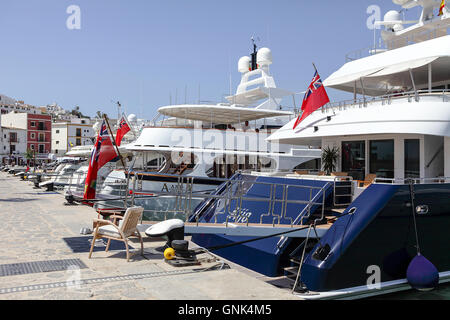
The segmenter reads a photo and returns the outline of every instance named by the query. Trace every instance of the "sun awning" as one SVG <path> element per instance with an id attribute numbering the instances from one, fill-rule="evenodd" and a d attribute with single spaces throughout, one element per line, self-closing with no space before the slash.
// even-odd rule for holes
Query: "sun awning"
<path id="1" fill-rule="evenodd" d="M 378 77 L 383 76 L 390 75 L 403 72 L 422 67 L 431 63 L 438 59 L 440 57 L 429 57 L 427 58 L 423 58 L 411 61 L 408 61 L 403 63 L 399 63 L 394 65 L 388 66 L 379 71 L 366 76 L 367 77 Z"/>
<path id="2" fill-rule="evenodd" d="M 200 121 L 207 123 L 226 124 L 232 124 L 266 118 L 285 116 L 290 116 L 293 114 L 288 111 L 280 111 L 276 110 L 260 109 L 213 105 L 179 105 L 177 106 L 173 106 L 163 107 L 158 110 L 161 114 L 172 117 Z"/>
<path id="3" fill-rule="evenodd" d="M 432 79 L 434 83 L 441 81 L 450 72 L 450 36 L 444 36 L 438 38 L 383 52 L 363 58 L 348 62 L 335 72 L 325 79 L 324 84 L 327 88 L 332 88 L 358 94 L 364 94 L 370 96 L 377 96 L 385 94 L 389 92 L 401 90 L 409 90 L 412 88 L 409 70 L 413 70 L 416 87 L 424 86 L 428 86 L 428 65 L 432 65 Z"/>
<path id="4" fill-rule="evenodd" d="M 337 86 L 344 84 L 353 83 L 358 80 L 362 78 L 367 77 L 383 70 L 383 68 L 374 68 L 376 69 L 371 69 L 353 73 L 349 74 L 345 74 L 341 76 L 334 77 L 332 76 L 324 81 L 324 86 L 328 87 L 332 87 Z"/>

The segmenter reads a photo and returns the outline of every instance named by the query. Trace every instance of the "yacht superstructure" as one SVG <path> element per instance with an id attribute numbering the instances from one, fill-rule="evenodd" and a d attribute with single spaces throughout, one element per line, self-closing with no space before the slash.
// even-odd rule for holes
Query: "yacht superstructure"
<path id="1" fill-rule="evenodd" d="M 450 222 L 450 37 L 447 33 L 450 23 L 450 14 L 445 8 L 442 16 L 432 17 L 442 1 L 424 0 L 394 0 L 405 8 L 421 6 L 423 10 L 419 22 L 402 21 L 398 12 L 389 12 L 381 24 L 385 26 L 382 35 L 385 45 L 382 49 L 372 47 L 363 54 L 348 56 L 348 62 L 324 81 L 324 86 L 354 93 L 349 100 L 326 105 L 312 113 L 294 129 L 294 119 L 269 137 L 269 141 L 288 144 L 313 145 L 328 153 L 335 153 L 337 161 L 332 161 L 333 172 L 267 175 L 263 173 L 242 174 L 218 188 L 212 198 L 205 200 L 192 215 L 185 232 L 193 234 L 192 240 L 204 248 L 236 242 L 236 247 L 215 251 L 220 255 L 253 270 L 272 277 L 285 276 L 292 279 L 293 291 L 307 299 L 363 297 L 412 288 L 431 289 L 435 284 L 414 282 L 407 270 L 415 268 L 416 259 L 425 257 L 437 268 L 440 283 L 450 281 L 450 261 L 448 257 L 448 229 Z M 424 266 L 417 274 L 428 272 Z M 258 236 L 267 236 L 254 242 Z"/>
<path id="2" fill-rule="evenodd" d="M 171 105 L 159 108 L 157 117 L 152 121 L 152 125 L 144 127 L 139 137 L 125 148 L 130 152 L 134 152 L 135 160 L 129 173 L 131 177 L 129 181 L 133 195 L 152 195 L 164 193 L 179 193 L 178 185 L 181 179 L 193 179 L 192 188 L 194 192 L 211 192 L 226 179 L 230 178 L 238 171 L 276 172 L 283 171 L 291 172 L 295 168 L 317 169 L 319 165 L 320 150 L 304 146 L 296 146 L 266 142 L 267 137 L 296 116 L 293 108 L 287 108 L 282 105 L 283 99 L 293 97 L 294 93 L 276 87 L 274 79 L 270 74 L 269 68 L 272 63 L 272 52 L 267 48 L 262 48 L 257 51 L 255 46 L 251 57 L 244 57 L 239 60 L 238 69 L 242 78 L 235 95 L 227 97 L 228 103 Z M 127 173 L 122 170 L 115 170 L 104 183 L 127 180 Z M 117 195 L 112 188 L 106 187 L 100 192 L 101 196 Z M 139 203 L 150 210 L 150 202 L 155 203 L 154 199 L 145 199 Z"/>

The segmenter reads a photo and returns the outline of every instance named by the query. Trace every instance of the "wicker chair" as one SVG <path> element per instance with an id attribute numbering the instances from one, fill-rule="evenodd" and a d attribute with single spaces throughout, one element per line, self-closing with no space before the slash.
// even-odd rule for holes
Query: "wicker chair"
<path id="1" fill-rule="evenodd" d="M 141 245 L 141 255 L 143 255 L 143 240 L 137 228 L 137 225 L 141 218 L 144 209 L 141 207 L 132 207 L 127 209 L 123 217 L 114 215 L 110 217 L 114 219 L 113 221 L 100 219 L 94 219 L 95 229 L 93 236 L 91 247 L 89 255 L 89 259 L 91 258 L 93 251 L 96 239 L 107 238 L 108 242 L 105 251 L 108 252 L 110 246 L 111 240 L 117 240 L 125 243 L 127 257 L 127 261 L 129 261 L 130 256 L 128 244 L 128 237 L 135 237 L 139 238 Z M 121 220 L 118 225 L 116 225 L 117 220 Z"/>

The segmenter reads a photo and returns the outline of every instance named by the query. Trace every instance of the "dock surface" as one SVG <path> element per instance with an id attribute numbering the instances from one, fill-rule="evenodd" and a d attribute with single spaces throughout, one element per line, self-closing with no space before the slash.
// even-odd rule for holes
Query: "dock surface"
<path id="1" fill-rule="evenodd" d="M 129 299 L 182 300 L 299 300 L 289 290 L 281 289 L 267 283 L 265 278 L 231 264 L 231 268 L 225 269 L 216 268 L 212 271 L 201 271 L 205 268 L 216 266 L 218 262 L 206 262 L 201 265 L 181 268 L 173 267 L 164 262 L 163 255 L 155 249 L 162 246 L 165 242 L 150 240 L 144 235 L 144 257 L 137 253 L 127 262 L 124 248 L 116 248 L 107 252 L 100 246 L 93 254 L 92 259 L 88 259 L 87 239 L 93 235 L 80 235 L 80 229 L 84 227 L 92 228 L 92 220 L 98 216 L 92 208 L 80 205 L 66 207 L 64 196 L 57 192 L 46 192 L 42 189 L 34 189 L 32 184 L 0 171 L 0 242 L 0 300 L 41 299 L 57 300 L 90 299 L 112 300 Z M 140 247 L 138 241 L 133 240 L 131 246 L 138 252 Z"/>

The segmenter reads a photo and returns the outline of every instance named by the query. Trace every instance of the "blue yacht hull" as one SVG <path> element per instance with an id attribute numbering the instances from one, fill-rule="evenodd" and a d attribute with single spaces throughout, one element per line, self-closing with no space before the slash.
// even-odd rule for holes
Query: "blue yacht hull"
<path id="1" fill-rule="evenodd" d="M 307 257 L 302 267 L 301 279 L 308 289 L 314 291 L 328 291 L 371 284 L 369 279 L 372 274 L 373 267 L 380 269 L 380 281 L 384 282 L 406 278 L 406 270 L 411 260 L 417 253 L 415 231 L 409 186 L 405 185 L 396 186 L 373 184 L 363 193 L 347 209 L 356 208 L 356 213 L 339 218 Z M 420 215 L 416 214 L 418 238 L 421 254 L 433 263 L 439 272 L 450 271 L 450 234 L 450 184 L 420 184 L 414 186 L 415 195 L 414 206 L 428 206 L 428 213 Z M 322 255 L 318 254 L 321 248 L 326 248 Z"/>
<path id="2" fill-rule="evenodd" d="M 307 254 L 301 269 L 301 280 L 309 290 L 322 292 L 367 285 L 372 274 L 373 267 L 379 268 L 381 282 L 404 279 L 408 265 L 416 253 L 416 241 L 409 185 L 373 184 L 366 189 L 345 211 Z M 415 195 L 414 206 L 427 206 L 429 210 L 427 214 L 417 215 L 417 229 L 421 253 L 435 265 L 440 273 L 450 270 L 450 202 L 450 184 L 416 184 L 414 188 Z M 217 250 L 216 254 L 245 267 L 271 277 L 283 275 L 283 268 L 288 267 L 290 255 L 305 239 L 290 239 L 280 247 L 280 237 L 275 237 Z M 240 237 L 215 234 L 194 234 L 191 240 L 203 247 L 214 247 L 251 239 L 250 237 Z M 283 183 L 297 181 L 298 184 L 323 186 L 323 182 L 302 180 L 258 177 L 256 181 Z M 262 215 L 267 212 L 267 208 L 244 203 L 245 211 L 251 212 L 250 223 L 259 221 Z M 202 213 L 200 222 L 210 222 L 220 205 L 210 201 L 208 208 L 200 206 Z M 297 206 L 289 209 L 285 216 L 294 217 L 303 207 Z M 251 188 L 246 191 L 246 196 L 265 191 Z M 333 192 L 326 192 L 325 202 L 330 204 Z M 218 222 L 230 213 L 223 209 Z M 291 197 L 300 200 L 303 196 L 299 193 Z"/>

